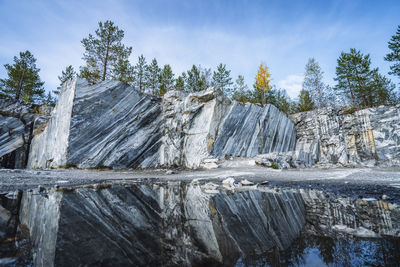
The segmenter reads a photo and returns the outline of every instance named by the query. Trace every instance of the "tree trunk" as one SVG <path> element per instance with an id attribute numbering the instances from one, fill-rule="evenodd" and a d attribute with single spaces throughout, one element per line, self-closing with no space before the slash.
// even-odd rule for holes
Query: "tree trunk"
<path id="1" fill-rule="evenodd" d="M 24 76 L 26 68 L 24 68 L 22 74 L 17 88 L 16 89 L 15 101 L 18 101 L 20 98 L 22 87 Z"/>
<path id="2" fill-rule="evenodd" d="M 106 76 L 107 68 L 108 59 L 109 55 L 110 43 L 110 36 L 108 36 L 107 41 L 106 54 L 103 68 L 103 72 L 102 81 L 104 81 Z"/>

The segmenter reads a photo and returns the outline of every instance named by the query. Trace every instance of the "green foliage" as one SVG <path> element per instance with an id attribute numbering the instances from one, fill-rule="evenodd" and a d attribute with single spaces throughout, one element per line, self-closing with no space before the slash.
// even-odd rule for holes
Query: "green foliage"
<path id="1" fill-rule="evenodd" d="M 119 29 L 112 21 L 103 22 L 98 22 L 98 28 L 95 32 L 95 36 L 89 34 L 88 38 L 84 38 L 81 42 L 85 48 L 85 52 L 83 58 L 87 64 L 83 68 L 82 66 L 80 76 L 87 79 L 90 83 L 96 83 L 114 77 L 125 77 L 128 68 L 120 67 L 124 65 L 129 65 L 128 58 L 132 51 L 132 47 L 126 47 L 121 43 L 124 36 L 124 31 Z M 125 73 L 119 73 L 122 69 Z"/>
<path id="2" fill-rule="evenodd" d="M 146 67 L 145 78 L 145 82 L 146 88 L 150 90 L 149 92 L 153 95 L 158 95 L 159 93 L 159 87 L 160 83 L 159 82 L 159 78 L 161 70 L 159 67 L 156 59 L 153 59 L 151 63 L 151 64 Z"/>
<path id="3" fill-rule="evenodd" d="M 135 66 L 135 77 L 134 82 L 135 88 L 141 92 L 143 92 L 145 91 L 146 81 L 146 76 L 145 78 L 146 73 L 147 65 L 145 57 L 142 55 L 141 54 L 138 58 L 138 61 L 136 65 Z"/>
<path id="4" fill-rule="evenodd" d="M 400 78 L 400 24 L 397 29 L 396 34 L 392 36 L 391 40 L 388 42 L 388 46 L 391 51 L 391 52 L 386 55 L 384 59 L 389 62 L 393 62 L 393 63 L 390 67 L 391 72 L 390 70 L 389 74 L 396 75 Z"/>
<path id="5" fill-rule="evenodd" d="M 192 92 L 197 92 L 205 90 L 210 86 L 210 76 L 211 70 L 209 69 L 204 69 L 199 66 L 193 65 L 191 69 L 187 71 L 187 72 L 184 78 L 185 78 L 185 91 Z"/>
<path id="6" fill-rule="evenodd" d="M 116 62 L 111 72 L 111 78 L 115 80 L 117 80 L 128 83 L 128 84 L 132 85 L 134 81 L 134 67 L 129 63 L 128 59 L 120 58 L 116 61 Z"/>
<path id="7" fill-rule="evenodd" d="M 334 79 L 338 82 L 334 89 L 336 90 L 338 94 L 346 98 L 351 102 L 353 107 L 368 107 L 385 104 L 389 104 L 397 101 L 397 97 L 394 91 L 395 88 L 391 81 L 379 73 L 377 68 L 371 70 L 370 54 L 364 55 L 359 51 L 353 48 L 352 48 L 349 53 L 342 52 L 338 60 L 338 65 L 336 68 L 336 73 L 337 77 Z"/>
<path id="8" fill-rule="evenodd" d="M 251 94 L 248 87 L 245 83 L 244 80 L 244 76 L 240 75 L 238 75 L 238 77 L 235 81 L 235 83 L 233 87 L 232 99 L 239 102 L 243 103 L 246 102 L 250 102 Z"/>
<path id="9" fill-rule="evenodd" d="M 8 77 L 4 79 L 0 79 L 0 86 L 2 95 L 13 99 L 18 102 L 21 99 L 27 102 L 31 102 L 36 103 L 42 99 L 44 94 L 43 83 L 40 79 L 39 73 L 40 69 L 36 67 L 36 60 L 32 54 L 28 50 L 24 52 L 20 52 L 19 57 L 14 57 L 14 64 L 5 64 L 4 67 L 6 68 Z"/>
<path id="10" fill-rule="evenodd" d="M 42 103 L 48 106 L 53 107 L 55 106 L 56 102 L 56 98 L 52 96 L 51 92 L 47 92 L 49 93 L 47 94 L 46 98 L 43 99 Z"/>
<path id="11" fill-rule="evenodd" d="M 159 91 L 159 95 L 161 96 L 165 94 L 168 90 L 174 86 L 174 81 L 175 81 L 171 66 L 167 64 L 162 68 L 159 78 L 159 84 L 160 82 Z"/>
<path id="12" fill-rule="evenodd" d="M 307 63 L 305 68 L 305 72 L 304 79 L 302 87 L 305 90 L 309 92 L 312 99 L 315 104 L 316 108 L 324 107 L 330 104 L 331 100 L 331 88 L 323 83 L 322 78 L 323 80 L 323 72 L 317 61 L 313 58 L 310 58 Z"/>
<path id="13" fill-rule="evenodd" d="M 279 167 L 277 163 L 273 162 L 270 167 L 270 168 L 275 169 L 279 169 Z"/>
<path id="14" fill-rule="evenodd" d="M 177 90 L 184 91 L 185 89 L 185 83 L 186 75 L 185 73 L 181 73 L 183 74 L 181 75 L 176 79 L 175 84 L 175 89 Z"/>
<path id="15" fill-rule="evenodd" d="M 72 65 L 68 65 L 64 71 L 63 69 L 61 76 L 58 76 L 58 78 L 60 82 L 60 86 L 55 90 L 53 90 L 53 92 L 57 97 L 60 93 L 62 85 L 66 82 L 66 81 L 71 79 L 75 77 L 76 75 L 76 73 Z"/>
<path id="16" fill-rule="evenodd" d="M 233 94 L 231 86 L 233 84 L 232 79 L 230 76 L 231 71 L 226 69 L 226 65 L 221 63 L 217 66 L 217 71 L 214 71 L 213 73 L 211 85 L 222 90 L 228 97 L 232 98 L 232 94 Z"/>
<path id="17" fill-rule="evenodd" d="M 310 95 L 310 92 L 304 89 L 303 88 L 300 92 L 299 99 L 296 110 L 296 112 L 302 112 L 309 111 L 314 109 L 314 103 Z"/>

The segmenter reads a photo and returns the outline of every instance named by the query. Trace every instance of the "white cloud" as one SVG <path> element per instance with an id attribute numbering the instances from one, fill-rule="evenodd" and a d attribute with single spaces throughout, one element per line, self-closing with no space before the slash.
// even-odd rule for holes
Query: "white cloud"
<path id="1" fill-rule="evenodd" d="M 286 76 L 287 77 L 283 80 L 281 80 L 278 82 L 278 86 L 283 89 L 285 89 L 287 93 L 292 99 L 298 97 L 299 93 L 302 88 L 302 84 L 303 82 L 304 76 L 300 74 L 293 74 Z"/>

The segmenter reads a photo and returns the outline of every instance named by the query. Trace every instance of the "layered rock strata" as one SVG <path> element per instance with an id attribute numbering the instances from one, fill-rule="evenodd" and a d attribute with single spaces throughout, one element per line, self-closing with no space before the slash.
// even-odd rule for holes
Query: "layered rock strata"
<path id="1" fill-rule="evenodd" d="M 243 157 L 252 157 L 258 154 L 293 150 L 295 146 L 295 134 L 293 122 L 271 104 L 263 108 L 252 104 L 241 105 L 231 101 L 219 90 L 211 88 L 203 92 L 189 94 L 177 91 L 170 91 L 161 99 L 138 92 L 124 83 L 115 81 L 106 81 L 90 87 L 85 80 L 75 79 L 66 83 L 62 89 L 58 102 L 46 129 L 33 138 L 28 164 L 28 168 L 47 168 L 72 165 L 82 168 L 107 166 L 114 168 L 145 168 L 161 166 L 172 167 L 199 168 L 207 158 L 223 158 L 227 155 Z"/>
<path id="2" fill-rule="evenodd" d="M 253 157 L 259 154 L 274 152 L 283 152 L 293 150 L 295 146 L 295 133 L 293 123 L 273 105 L 267 105 L 263 108 L 253 104 L 242 105 L 237 102 L 231 101 L 219 90 L 211 88 L 203 92 L 187 94 L 176 91 L 167 92 L 163 99 L 163 115 L 165 120 L 163 142 L 161 149 L 161 165 L 168 166 L 184 166 L 190 168 L 199 167 L 207 159 L 212 158 L 221 159 L 227 156 L 242 157 Z"/>
<path id="3" fill-rule="evenodd" d="M 48 112 L 38 105 L 28 104 L 21 102 L 16 102 L 6 98 L 0 98 L 0 162 L 1 167 L 21 169 L 25 168 L 27 163 L 31 140 L 34 132 L 40 132 L 44 127 L 49 117 Z"/>
<path id="4" fill-rule="evenodd" d="M 64 166 L 76 166 L 80 168 L 110 166 L 116 168 L 142 168 L 158 166 L 159 150 L 161 135 L 161 101 L 157 98 L 138 92 L 122 82 L 108 81 L 90 87 L 85 80 L 75 79 L 67 82 L 62 89 L 57 103 L 47 127 L 44 131 L 33 138 L 28 163 L 28 168 L 46 168 Z"/>
<path id="5" fill-rule="evenodd" d="M 339 164 L 344 166 L 355 165 L 361 165 L 372 166 L 376 165 L 387 166 L 400 165 L 400 105 L 395 106 L 382 106 L 356 111 L 351 114 L 345 114 L 341 111 L 330 108 L 326 108 L 292 115 L 294 121 L 296 126 L 296 151 L 301 151 L 311 153 L 314 160 L 323 163 Z"/>

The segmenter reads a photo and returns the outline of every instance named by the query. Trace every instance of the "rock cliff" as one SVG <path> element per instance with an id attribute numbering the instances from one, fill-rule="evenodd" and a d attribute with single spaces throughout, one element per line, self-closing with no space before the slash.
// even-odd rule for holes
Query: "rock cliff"
<path id="1" fill-rule="evenodd" d="M 41 110 L 41 106 L 20 102 L 16 102 L 6 98 L 0 98 L 0 153 L 1 167 L 22 169 L 26 167 L 30 146 L 31 140 L 33 136 L 33 132 L 40 132 L 44 127 L 49 117 L 47 110 Z"/>
<path id="2" fill-rule="evenodd" d="M 161 150 L 161 166 L 183 166 L 191 168 L 199 167 L 204 160 L 210 158 L 222 159 L 226 156 L 241 157 L 253 157 L 257 155 L 272 152 L 283 152 L 293 150 L 295 146 L 295 133 L 293 123 L 273 105 L 267 105 L 263 108 L 253 104 L 242 105 L 235 101 L 231 101 L 219 90 L 211 88 L 203 92 L 187 94 L 176 91 L 168 91 L 163 99 L 164 132 Z"/>
<path id="3" fill-rule="evenodd" d="M 227 155 L 241 157 L 252 157 L 258 154 L 293 150 L 295 146 L 295 134 L 293 122 L 271 104 L 263 108 L 252 104 L 241 105 L 231 101 L 219 90 L 211 88 L 203 92 L 188 94 L 176 91 L 170 91 L 161 99 L 138 92 L 122 82 L 107 81 L 90 87 L 85 80 L 70 80 L 62 89 L 57 105 L 45 130 L 33 137 L 28 164 L 28 168 L 46 168 L 73 165 L 82 168 L 107 166 L 114 168 L 145 168 L 161 166 L 173 167 L 197 168 L 208 158 L 222 159 Z"/>
<path id="4" fill-rule="evenodd" d="M 72 165 L 80 168 L 110 166 L 116 168 L 141 168 L 154 167 L 158 165 L 159 151 L 161 135 L 161 100 L 134 90 L 122 82 L 108 81 L 90 87 L 85 80 L 75 79 L 66 83 L 61 92 L 56 106 L 45 130 L 33 138 L 28 163 L 28 168 L 46 168 Z"/>
<path id="5" fill-rule="evenodd" d="M 322 163 L 339 164 L 345 166 L 363 165 L 370 166 L 378 165 L 383 166 L 400 166 L 400 105 L 395 106 L 382 106 L 356 111 L 351 114 L 344 114 L 343 111 L 327 108 L 291 115 L 296 127 L 296 151 L 302 151 L 312 154 L 312 160 Z"/>

